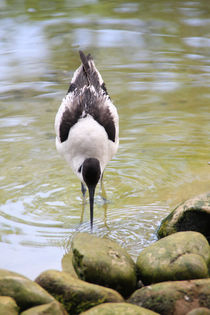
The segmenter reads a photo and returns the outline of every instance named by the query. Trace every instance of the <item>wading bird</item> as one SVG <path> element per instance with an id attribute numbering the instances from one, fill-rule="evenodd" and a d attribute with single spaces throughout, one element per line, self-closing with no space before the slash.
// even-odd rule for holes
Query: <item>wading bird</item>
<path id="1" fill-rule="evenodd" d="M 90 217 L 91 231 L 93 226 L 93 214 L 95 189 L 98 182 L 102 179 L 104 170 L 107 164 L 112 158 L 117 151 L 119 143 L 119 120 L 117 110 L 111 101 L 102 78 L 94 63 L 90 54 L 86 56 L 82 51 L 79 51 L 80 57 L 82 63 L 79 68 L 75 71 L 67 93 L 62 102 L 55 119 L 56 143 L 56 147 L 59 153 L 63 156 L 74 172 L 79 178 L 81 182 L 81 188 L 84 198 L 87 186 L 89 192 L 90 210 Z"/>

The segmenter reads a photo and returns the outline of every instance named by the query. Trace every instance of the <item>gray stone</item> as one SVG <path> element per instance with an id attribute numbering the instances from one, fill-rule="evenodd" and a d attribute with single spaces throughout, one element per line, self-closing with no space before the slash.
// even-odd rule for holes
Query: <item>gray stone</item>
<path id="1" fill-rule="evenodd" d="M 60 302 L 64 305 L 65 309 L 71 314 L 76 315 L 92 307 L 102 303 L 109 302 L 122 302 L 123 300 L 122 296 L 116 291 L 80 280 L 73 277 L 68 273 L 54 270 L 49 270 L 42 273 L 35 281 L 51 294 Z"/>
<path id="2" fill-rule="evenodd" d="M 154 243 L 143 250 L 138 257 L 136 264 L 139 277 L 143 282 L 145 284 L 160 282 L 170 280 L 182 280 L 204 278 L 208 278 L 208 266 L 210 266 L 210 247 L 205 237 L 201 234 L 197 232 L 192 232 L 179 232 L 164 238 Z"/>
<path id="3" fill-rule="evenodd" d="M 209 229 L 210 223 L 210 193 L 206 193 L 195 197 L 184 202 L 177 206 L 161 223 L 160 227 L 158 231 L 158 237 L 161 238 L 176 232 L 181 231 L 196 231 L 202 233 L 207 239 L 210 243 L 210 227 Z"/>
<path id="4" fill-rule="evenodd" d="M 105 286 L 116 290 L 126 297 L 130 295 L 135 290 L 137 282 L 135 263 L 125 249 L 124 249 L 115 242 L 104 238 L 99 238 L 93 235 L 86 233 L 79 233 L 74 238 L 72 243 L 73 263 L 75 269 L 80 279 L 93 283 Z"/>
<path id="5" fill-rule="evenodd" d="M 193 309 L 200 307 L 210 308 L 210 278 L 206 279 L 199 279 L 187 281 L 171 281 L 159 283 L 144 287 L 138 290 L 132 294 L 128 301 L 130 303 L 136 304 L 136 305 L 147 308 L 163 315 L 186 314 Z"/>

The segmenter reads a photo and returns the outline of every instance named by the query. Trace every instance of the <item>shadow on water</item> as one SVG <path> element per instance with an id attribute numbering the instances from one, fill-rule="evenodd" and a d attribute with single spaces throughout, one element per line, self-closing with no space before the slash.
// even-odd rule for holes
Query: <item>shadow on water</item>
<path id="1" fill-rule="evenodd" d="M 79 65 L 78 49 L 81 49 L 92 54 L 105 81 L 110 95 L 118 110 L 120 118 L 120 148 L 115 158 L 111 161 L 106 169 L 104 180 L 108 203 L 104 203 L 98 186 L 96 197 L 94 219 L 94 233 L 116 240 L 136 258 L 141 250 L 156 239 L 156 229 L 161 221 L 177 203 L 208 190 L 210 177 L 209 154 L 210 119 L 209 113 L 210 99 L 209 37 L 210 9 L 208 1 L 134 1 L 130 2 L 118 1 L 20 1 L 4 0 L 0 5 L 0 35 L 1 39 L 0 88 L 0 142 L 1 182 L 0 199 L 0 248 L 3 254 L 0 267 L 19 272 L 33 278 L 45 269 L 60 268 L 62 256 L 69 248 L 73 234 L 83 231 L 90 232 L 88 199 L 85 208 L 80 225 L 83 204 L 79 181 L 71 173 L 65 162 L 60 159 L 55 149 L 54 138 L 54 118 L 61 101 L 65 94 L 74 71 Z"/>

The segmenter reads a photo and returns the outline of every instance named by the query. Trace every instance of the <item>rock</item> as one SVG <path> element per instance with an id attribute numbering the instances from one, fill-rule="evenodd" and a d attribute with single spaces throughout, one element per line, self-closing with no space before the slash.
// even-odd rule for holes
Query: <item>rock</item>
<path id="1" fill-rule="evenodd" d="M 210 315 L 210 309 L 204 308 L 205 307 L 202 307 L 194 309 L 186 314 L 187 315 Z"/>
<path id="2" fill-rule="evenodd" d="M 186 281 L 172 281 L 159 283 L 144 287 L 138 290 L 132 294 L 132 295 L 127 302 L 132 303 L 142 307 L 147 308 L 163 315 L 186 314 L 191 310 L 195 308 L 202 307 L 210 308 L 210 278 L 208 279 L 201 279 Z"/>
<path id="3" fill-rule="evenodd" d="M 135 305 L 128 303 L 106 303 L 102 304 L 92 308 L 85 312 L 81 313 L 81 315 L 117 315 L 121 314 L 126 315 L 157 315 L 158 313 L 152 311 Z"/>
<path id="4" fill-rule="evenodd" d="M 122 302 L 123 300 L 122 296 L 117 292 L 111 289 L 105 288 L 97 285 L 91 284 L 76 278 L 72 277 L 69 273 L 53 270 L 49 270 L 42 273 L 35 281 L 39 284 L 51 294 L 60 302 L 64 305 L 66 310 L 71 314 L 75 315 L 92 307 L 102 303 L 109 302 Z"/>
<path id="5" fill-rule="evenodd" d="M 78 276 L 74 268 L 72 261 L 73 255 L 72 251 L 70 251 L 70 252 L 64 255 L 62 261 L 62 269 L 65 273 L 66 272 L 70 273 L 73 277 L 78 278 Z"/>
<path id="6" fill-rule="evenodd" d="M 0 277 L 10 276 L 14 276 L 15 278 L 15 276 L 20 277 L 24 279 L 29 279 L 24 276 L 18 273 L 8 270 L 4 269 L 0 269 Z"/>
<path id="7" fill-rule="evenodd" d="M 9 296 L 13 298 L 16 302 L 20 309 L 22 311 L 31 307 L 52 302 L 55 299 L 51 296 L 42 288 L 36 283 L 30 280 L 25 277 L 15 273 L 5 270 L 0 269 L 0 296 Z"/>
<path id="8" fill-rule="evenodd" d="M 139 277 L 143 282 L 144 284 L 148 284 L 171 280 L 182 280 L 204 278 L 208 278 L 208 266 L 210 266 L 210 247 L 205 237 L 201 234 L 197 232 L 192 232 L 179 232 L 164 238 L 154 243 L 143 250 L 138 257 L 136 264 Z"/>
<path id="9" fill-rule="evenodd" d="M 86 233 L 79 233 L 74 238 L 72 243 L 73 263 L 75 269 L 80 279 L 114 289 L 121 293 L 125 297 L 129 296 L 136 288 L 137 281 L 135 264 L 128 253 L 115 242 L 104 238 L 99 238 L 93 235 Z"/>
<path id="10" fill-rule="evenodd" d="M 158 237 L 161 238 L 176 232 L 181 231 L 196 231 L 202 233 L 207 239 L 210 243 L 210 228 L 209 230 L 210 222 L 210 193 L 206 193 L 208 194 L 203 194 L 195 197 L 184 202 L 179 205 L 162 221 L 160 227 L 158 231 Z"/>
<path id="11" fill-rule="evenodd" d="M 8 296 L 0 296 L 0 315 L 17 315 L 19 314 L 18 309 L 19 309 L 14 299 Z"/>
<path id="12" fill-rule="evenodd" d="M 62 304 L 56 301 L 51 302 L 51 303 L 38 306 L 31 308 L 21 313 L 20 315 L 68 315 L 67 311 L 65 309 Z"/>

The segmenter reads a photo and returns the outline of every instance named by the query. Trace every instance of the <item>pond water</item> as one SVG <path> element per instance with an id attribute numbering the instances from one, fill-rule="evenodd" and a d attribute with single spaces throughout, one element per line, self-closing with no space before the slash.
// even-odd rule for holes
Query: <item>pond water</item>
<path id="1" fill-rule="evenodd" d="M 210 127 L 210 2 L 205 0 L 195 1 L 154 0 L 128 1 L 83 0 L 77 1 L 36 1 L 24 0 L 20 1 L 4 0 L 0 5 L 0 145 L 0 248 L 1 258 L 0 267 L 12 270 L 33 278 L 46 269 L 61 269 L 61 259 L 70 246 L 72 237 L 79 231 L 90 232 L 88 203 L 81 223 L 82 199 L 79 182 L 55 150 L 54 118 L 61 101 L 67 90 L 74 71 L 80 65 L 78 49 L 92 54 L 106 84 L 110 95 L 119 112 L 120 120 L 120 146 L 117 154 L 106 169 L 104 181 L 108 202 L 105 206 L 100 196 L 99 187 L 96 193 L 94 221 L 94 231 L 96 235 L 109 237 L 125 247 L 134 259 L 145 246 L 156 240 L 156 231 L 162 219 L 179 203 L 195 195 L 209 191 L 210 173 L 209 156 Z"/>

